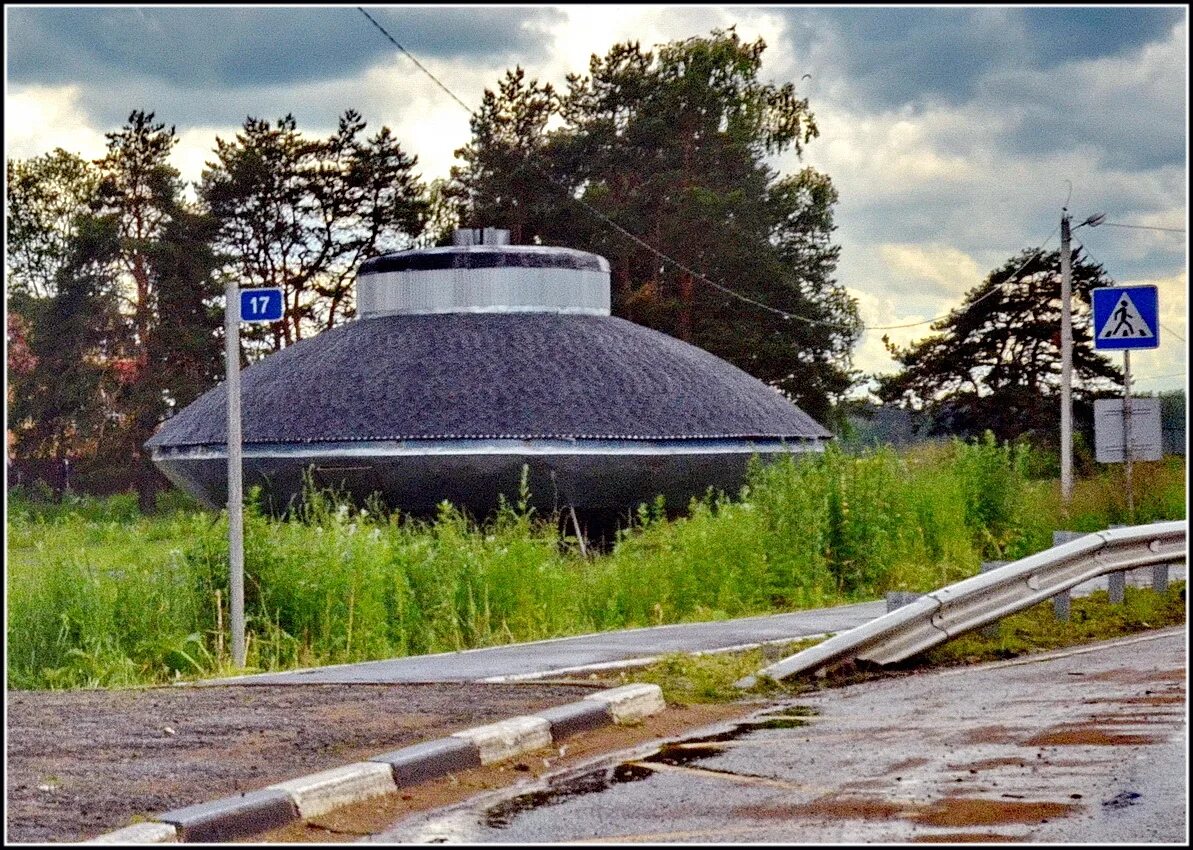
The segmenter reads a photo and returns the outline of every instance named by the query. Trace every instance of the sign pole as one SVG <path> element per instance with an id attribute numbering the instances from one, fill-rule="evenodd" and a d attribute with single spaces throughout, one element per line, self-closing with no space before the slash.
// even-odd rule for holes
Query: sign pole
<path id="1" fill-rule="evenodd" d="M 1124 405 L 1123 410 L 1124 452 L 1128 517 L 1128 522 L 1133 525 L 1135 513 L 1134 508 L 1131 424 L 1132 409 L 1131 390 L 1131 364 L 1130 349 L 1125 349 L 1123 353 L 1124 359 Z"/>
<path id="2" fill-rule="evenodd" d="M 246 656 L 244 621 L 244 583 L 241 405 L 240 388 L 240 348 L 239 339 L 240 307 L 239 286 L 231 279 L 226 286 L 225 339 L 227 408 L 228 512 L 230 583 L 230 622 L 233 665 L 240 670 L 245 666 Z"/>
<path id="3" fill-rule="evenodd" d="M 1096 350 L 1123 350 L 1124 394 L 1122 412 L 1123 461 L 1125 465 L 1128 516 L 1130 522 L 1134 523 L 1133 458 L 1135 451 L 1132 436 L 1133 405 L 1131 379 L 1131 349 L 1157 349 L 1160 343 L 1159 301 L 1157 287 L 1153 285 L 1102 287 L 1091 291 L 1093 318 L 1094 345 Z M 1150 411 L 1144 414 L 1143 427 L 1150 432 L 1153 420 Z M 1143 449 L 1148 457 L 1153 453 L 1149 449 Z"/>

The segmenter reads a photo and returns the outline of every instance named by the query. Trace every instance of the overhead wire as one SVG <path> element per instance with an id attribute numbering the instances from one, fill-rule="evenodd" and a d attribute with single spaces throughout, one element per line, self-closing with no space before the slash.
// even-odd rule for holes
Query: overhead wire
<path id="1" fill-rule="evenodd" d="M 1180 372 L 1172 373 L 1162 375 L 1158 375 L 1138 377 L 1132 377 L 1132 383 L 1159 380 L 1177 377 L 1182 377 L 1187 374 L 1184 370 Z"/>
<path id="2" fill-rule="evenodd" d="M 1105 226 L 1125 228 L 1158 231 L 1176 233 L 1185 233 L 1188 231 L 1184 228 L 1172 228 L 1168 227 L 1131 224 L 1103 221 L 1098 226 Z"/>
<path id="3" fill-rule="evenodd" d="M 533 161 L 528 161 L 529 165 L 541 174 L 547 182 L 604 224 L 650 253 L 663 262 L 726 295 L 788 320 L 792 319 L 813 325 L 844 330 L 855 330 L 853 325 L 816 319 L 776 308 L 741 293 L 711 279 L 652 245 L 625 228 L 564 186 L 559 185 L 551 174 Z M 470 107 L 430 71 L 379 22 L 362 7 L 357 7 L 373 26 L 392 44 L 407 57 L 443 91 L 474 118 L 478 117 Z M 983 295 L 966 306 L 971 307 L 991 296 L 1007 283 L 1011 282 L 1023 269 L 1039 256 L 1056 232 L 1055 228 L 1042 245 L 1014 272 Z M 903 329 L 928 325 L 948 318 L 956 311 L 952 309 L 949 313 L 919 321 L 889 325 L 863 325 L 861 332 Z"/>
<path id="4" fill-rule="evenodd" d="M 362 7 L 356 7 L 386 39 L 405 55 L 444 92 L 469 113 L 474 115 L 473 110 L 430 71 L 409 51 L 404 47 L 377 21 Z"/>

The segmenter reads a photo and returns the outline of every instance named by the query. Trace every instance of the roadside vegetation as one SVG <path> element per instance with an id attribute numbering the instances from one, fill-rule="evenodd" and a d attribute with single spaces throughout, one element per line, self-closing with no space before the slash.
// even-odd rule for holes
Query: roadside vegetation
<path id="1" fill-rule="evenodd" d="M 980 631 L 969 632 L 890 669 L 897 672 L 995 661 L 1121 637 L 1143 631 L 1180 625 L 1186 622 L 1185 581 L 1172 582 L 1165 593 L 1155 593 L 1149 588 L 1126 587 L 1123 605 L 1112 605 L 1105 590 L 1072 599 L 1069 621 L 1056 621 L 1051 600 L 1000 621 L 996 635 L 986 636 Z M 648 666 L 623 672 L 608 683 L 614 685 L 631 681 L 659 684 L 668 702 L 684 704 L 733 701 L 760 694 L 800 694 L 822 687 L 832 687 L 891 675 L 882 671 L 836 671 L 823 678 L 804 676 L 785 682 L 761 681 L 752 691 L 741 691 L 733 683 L 757 672 L 760 668 L 821 642 L 820 638 L 800 642 L 764 647 L 741 652 L 699 655 L 671 654 Z"/>
<path id="2" fill-rule="evenodd" d="M 1048 547 L 1053 529 L 1095 530 L 1127 521 L 1119 469 L 1079 481 L 1070 517 L 1062 519 L 1055 481 L 1030 478 L 1038 462 L 1028 450 L 987 440 L 925 446 L 900 454 L 888 448 L 851 455 L 838 451 L 753 469 L 747 486 L 732 498 L 712 493 L 681 518 L 667 521 L 660 506 L 643 507 L 609 552 L 586 557 L 554 518 L 538 516 L 521 499 L 480 525 L 445 504 L 434 522 L 417 521 L 373 508 L 356 509 L 328 493 L 312 493 L 301 517 L 282 521 L 246 511 L 246 601 L 249 667 L 277 669 L 462 649 L 628 627 L 738 617 L 879 598 L 886 590 L 928 590 L 976 573 L 982 560 L 1013 559 Z M 171 495 L 152 516 L 139 513 L 135 495 L 48 503 L 10 490 L 8 536 L 8 686 L 20 688 L 130 686 L 229 673 L 226 519 Z M 1185 517 L 1185 472 L 1182 458 L 1137 466 L 1136 523 Z"/>

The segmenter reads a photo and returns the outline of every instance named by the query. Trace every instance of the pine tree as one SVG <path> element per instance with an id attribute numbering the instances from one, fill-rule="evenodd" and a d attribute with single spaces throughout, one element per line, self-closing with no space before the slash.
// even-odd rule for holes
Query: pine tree
<path id="1" fill-rule="evenodd" d="M 280 287 L 283 291 L 284 318 L 270 327 L 247 329 L 243 339 L 263 351 L 276 350 L 316 331 L 332 327 L 352 314 L 351 288 L 358 263 L 374 255 L 411 246 L 426 224 L 427 206 L 422 185 L 414 170 L 417 159 L 406 154 L 387 127 L 370 137 L 364 135 L 366 124 L 357 112 L 348 109 L 341 117 L 336 132 L 323 141 L 302 136 L 291 114 L 274 123 L 249 117 L 233 141 L 216 140 L 216 159 L 204 173 L 199 195 L 216 222 L 216 246 L 224 271 L 236 277 L 242 286 Z"/>
<path id="2" fill-rule="evenodd" d="M 515 241 L 564 245 L 594 251 L 611 260 L 614 313 L 699 345 L 779 388 L 814 416 L 829 419 L 832 404 L 855 380 L 849 356 L 861 330 L 855 303 L 833 277 L 838 250 L 831 242 L 836 194 L 828 177 L 809 168 L 784 176 L 768 166 L 767 157 L 790 150 L 798 154 L 818 133 L 807 100 L 797 97 L 793 84 L 775 85 L 759 81 L 764 41 L 743 42 L 734 31 L 717 31 L 708 36 L 672 42 L 651 53 L 636 43 L 617 44 L 603 57 L 592 56 L 587 75 L 572 74 L 562 96 L 516 69 L 508 73 L 495 92 L 489 90 L 472 125 L 473 141 L 457 153 L 466 163 L 453 171 L 453 194 L 460 206 L 459 219 L 472 224 L 511 227 Z M 701 276 L 766 306 L 804 318 L 788 318 L 744 302 L 700 280 Z M 620 226 L 683 264 L 681 269 L 616 230 Z"/>
<path id="3" fill-rule="evenodd" d="M 1061 285 L 1059 250 L 1045 254 L 1031 249 L 1007 260 L 967 294 L 962 305 L 932 327 L 934 334 L 905 348 L 886 343 L 902 371 L 879 379 L 878 395 L 882 400 L 912 409 L 929 422 L 931 432 L 975 437 L 990 429 L 1000 441 L 1029 436 L 1036 445 L 1059 445 Z M 1073 375 L 1074 427 L 1089 434 L 1092 430 L 1092 401 L 1122 383 L 1122 372 L 1092 347 L 1091 289 L 1114 285 L 1101 266 L 1081 258 L 1075 249 L 1072 264 L 1073 318 Z"/>

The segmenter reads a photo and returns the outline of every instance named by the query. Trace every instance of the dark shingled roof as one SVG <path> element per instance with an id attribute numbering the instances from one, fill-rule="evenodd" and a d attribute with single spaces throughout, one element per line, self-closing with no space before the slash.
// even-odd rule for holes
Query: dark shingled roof
<path id="1" fill-rule="evenodd" d="M 293 345 L 248 368 L 242 376 L 243 436 L 245 443 L 404 439 L 498 438 L 693 439 L 706 438 L 822 438 L 830 434 L 772 388 L 710 353 L 648 328 L 613 317 L 538 313 L 502 314 L 458 314 L 398 315 L 352 322 Z M 146 446 L 152 447 L 221 444 L 226 442 L 226 398 L 222 383 L 166 422 Z"/>

